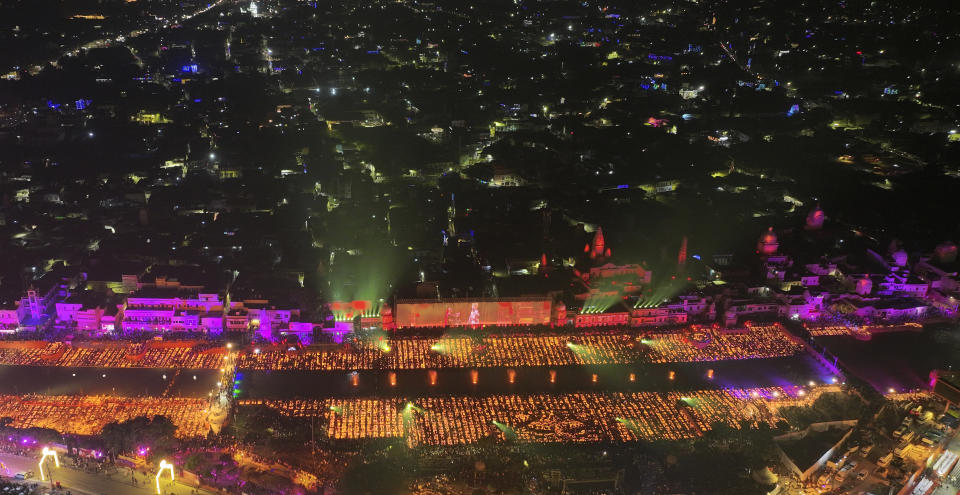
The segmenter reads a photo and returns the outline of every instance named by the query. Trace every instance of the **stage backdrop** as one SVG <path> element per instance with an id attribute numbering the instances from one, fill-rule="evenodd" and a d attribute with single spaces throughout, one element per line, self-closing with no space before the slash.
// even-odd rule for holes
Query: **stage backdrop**
<path id="1" fill-rule="evenodd" d="M 395 320 L 398 328 L 411 327 L 463 327 L 493 325 L 549 325 L 552 304 L 550 299 L 542 298 L 517 299 L 459 299 L 437 300 L 401 300 L 397 302 Z"/>

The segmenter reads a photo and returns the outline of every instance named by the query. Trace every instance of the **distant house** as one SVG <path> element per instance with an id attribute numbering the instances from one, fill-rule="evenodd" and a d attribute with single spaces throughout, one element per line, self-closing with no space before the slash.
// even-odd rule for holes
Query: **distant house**
<path id="1" fill-rule="evenodd" d="M 489 183 L 490 187 L 517 187 L 522 186 L 526 183 L 524 179 L 511 169 L 501 166 L 495 166 L 494 169 L 493 175 Z"/>

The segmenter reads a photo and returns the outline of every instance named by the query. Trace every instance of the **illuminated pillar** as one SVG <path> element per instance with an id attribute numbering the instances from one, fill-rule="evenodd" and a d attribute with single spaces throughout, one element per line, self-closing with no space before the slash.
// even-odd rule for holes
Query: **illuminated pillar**
<path id="1" fill-rule="evenodd" d="M 635 382 L 636 378 L 636 377 L 635 373 L 630 373 L 629 376 L 629 381 L 631 382 Z"/>
<path id="2" fill-rule="evenodd" d="M 397 377 L 396 372 L 390 372 L 389 375 L 389 382 L 391 387 L 395 387 L 397 384 Z"/>
<path id="3" fill-rule="evenodd" d="M 707 378 L 711 380 L 714 378 L 714 370 L 712 369 L 708 369 L 707 372 Z"/>
<path id="4" fill-rule="evenodd" d="M 512 368 L 507 370 L 507 376 L 509 385 L 510 384 L 514 384 L 515 382 L 516 371 Z"/>
<path id="5" fill-rule="evenodd" d="M 158 471 L 155 478 L 156 486 L 156 493 L 159 495 L 163 495 L 160 486 L 160 478 L 164 472 L 164 471 L 168 471 L 170 475 L 170 482 L 174 481 L 174 476 L 173 465 L 165 460 L 161 460 Z"/>
<path id="6" fill-rule="evenodd" d="M 42 452 L 42 456 L 38 464 L 41 478 L 41 481 L 45 481 L 46 479 L 44 472 L 44 463 L 48 457 L 53 457 L 55 464 L 55 466 L 59 468 L 59 462 L 56 451 L 48 448 L 49 447 L 43 447 Z"/>
<path id="7" fill-rule="evenodd" d="M 598 379 L 598 375 L 595 373 L 591 375 L 592 384 L 593 383 L 597 383 Z"/>
<path id="8" fill-rule="evenodd" d="M 471 382 L 474 386 L 478 384 L 478 370 L 474 369 L 470 371 Z"/>
<path id="9" fill-rule="evenodd" d="M 550 371 L 549 369 L 549 380 L 551 384 L 555 384 L 556 382 L 556 370 L 551 369 Z"/>
<path id="10" fill-rule="evenodd" d="M 671 382 L 672 381 L 675 379 L 675 371 L 671 371 L 673 370 L 669 371 L 668 378 Z"/>
<path id="11" fill-rule="evenodd" d="M 429 383 L 431 386 L 435 386 L 437 382 L 437 371 L 435 370 L 430 370 L 428 371 Z"/>
<path id="12" fill-rule="evenodd" d="M 359 384 L 359 377 L 358 372 L 352 372 L 350 376 L 350 380 L 353 387 L 357 387 Z"/>

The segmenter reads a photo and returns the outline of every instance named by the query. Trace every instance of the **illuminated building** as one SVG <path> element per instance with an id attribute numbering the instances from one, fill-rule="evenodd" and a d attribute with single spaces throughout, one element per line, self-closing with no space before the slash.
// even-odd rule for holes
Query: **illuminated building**
<path id="1" fill-rule="evenodd" d="M 513 170 L 502 166 L 495 166 L 493 175 L 488 185 L 491 187 L 519 187 L 524 185 L 527 182 Z"/>
<path id="2" fill-rule="evenodd" d="M 930 374 L 931 390 L 938 396 L 947 401 L 948 406 L 953 405 L 960 404 L 960 373 L 944 370 L 932 370 Z"/>
<path id="3" fill-rule="evenodd" d="M 116 304 L 112 304 L 104 299 L 91 300 L 90 293 L 84 292 L 68 296 L 66 300 L 56 303 L 56 325 L 67 328 L 74 327 L 81 331 L 93 333 L 98 335 L 111 332 L 115 329 L 118 308 Z"/>
<path id="4" fill-rule="evenodd" d="M 631 326 L 637 327 L 642 326 L 651 326 L 674 325 L 685 324 L 688 320 L 688 314 L 682 307 L 678 307 L 671 305 L 666 306 L 645 308 L 635 308 L 632 312 L 630 322 Z"/>
<path id="5" fill-rule="evenodd" d="M 824 296 L 821 294 L 812 295 L 809 291 L 805 291 L 801 294 L 788 294 L 780 296 L 781 304 L 779 308 L 779 316 L 805 321 L 818 319 L 823 309 L 823 304 Z"/>
<path id="6" fill-rule="evenodd" d="M 706 316 L 709 318 L 712 314 L 713 306 L 708 299 L 694 295 L 678 296 L 672 300 L 652 300 L 644 299 L 638 300 L 635 306 L 631 311 L 631 318 L 630 325 L 634 327 L 680 325 L 688 323 L 693 318 Z"/>
<path id="7" fill-rule="evenodd" d="M 725 319 L 725 323 L 728 327 L 736 325 L 743 317 L 748 316 L 752 318 L 773 317 L 779 313 L 781 304 L 780 301 L 769 298 L 758 298 L 754 299 L 742 299 L 730 300 L 724 315 Z"/>
<path id="8" fill-rule="evenodd" d="M 610 256 L 611 253 L 608 247 L 605 251 L 605 242 L 602 230 L 599 226 L 594 235 L 592 242 L 585 246 L 584 252 L 588 253 L 591 259 L 603 259 Z"/>
<path id="9" fill-rule="evenodd" d="M 842 299 L 855 308 L 854 314 L 858 317 L 875 321 L 885 321 L 889 320 L 900 321 L 923 318 L 930 307 L 919 299 L 908 297 L 899 298 L 865 299 L 852 297 Z"/>
<path id="10" fill-rule="evenodd" d="M 17 309 L 0 309 L 0 333 L 11 333 L 18 330 L 20 323 L 20 317 Z"/>
<path id="11" fill-rule="evenodd" d="M 150 331 L 155 332 L 178 331 L 198 331 L 220 333 L 223 329 L 223 303 L 218 294 L 200 293 L 188 290 L 152 288 L 154 289 L 142 289 L 128 298 L 122 312 L 122 326 L 125 331 Z"/>
<path id="12" fill-rule="evenodd" d="M 172 122 L 159 113 L 148 113 L 142 110 L 135 115 L 131 117 L 132 121 L 143 124 L 168 124 Z"/>
<path id="13" fill-rule="evenodd" d="M 595 312 L 590 312 L 586 307 L 582 313 L 576 315 L 574 319 L 575 326 L 579 328 L 606 326 L 629 326 L 631 323 L 631 313 L 622 301 L 618 301 L 617 303 L 609 307 Z"/>
<path id="14" fill-rule="evenodd" d="M 935 250 L 935 257 L 938 262 L 946 264 L 952 263 L 956 261 L 958 252 L 958 247 L 953 241 L 947 241 L 949 242 L 942 243 L 937 246 Z"/>
<path id="15" fill-rule="evenodd" d="M 14 302 L 7 307 L 0 307 L 0 333 L 9 333 L 17 330 L 26 331 L 33 331 L 43 327 L 56 312 L 56 303 L 64 299 L 69 293 L 66 284 L 66 279 L 61 279 L 48 272 L 47 276 L 33 282 L 18 301 Z"/>
<path id="16" fill-rule="evenodd" d="M 612 263 L 607 263 L 601 266 L 590 268 L 589 272 L 585 274 L 584 281 L 595 281 L 606 278 L 629 276 L 636 284 L 650 285 L 652 273 L 638 264 L 634 264 L 616 265 Z"/>
<path id="17" fill-rule="evenodd" d="M 395 318 L 397 328 L 420 327 L 467 327 L 529 325 L 550 325 L 553 304 L 552 299 L 545 297 L 530 297 L 526 298 L 419 300 L 397 300 Z"/>
<path id="18" fill-rule="evenodd" d="M 806 228 L 809 230 L 819 230 L 822 228 L 825 218 L 825 214 L 818 204 L 816 208 L 810 211 L 806 218 Z"/>
<path id="19" fill-rule="evenodd" d="M 760 254 L 769 256 L 770 255 L 776 254 L 779 246 L 777 235 L 773 231 L 773 227 L 769 227 L 768 229 L 760 238 L 757 245 L 757 252 Z"/>
<path id="20" fill-rule="evenodd" d="M 681 246 L 678 253 L 678 270 L 682 271 L 685 266 L 687 259 L 687 247 L 688 241 L 686 236 L 684 236 L 681 242 Z"/>

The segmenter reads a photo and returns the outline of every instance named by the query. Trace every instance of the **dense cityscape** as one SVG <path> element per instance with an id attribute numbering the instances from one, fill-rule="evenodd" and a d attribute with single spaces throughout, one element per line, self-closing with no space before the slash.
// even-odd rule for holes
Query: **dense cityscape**
<path id="1" fill-rule="evenodd" d="M 960 491 L 960 222 L 949 201 L 960 189 L 960 13 L 956 6 L 892 1 L 653 0 L 646 2 L 575 0 L 0 0 L 0 494 L 169 495 L 801 494 L 954 495 Z"/>

